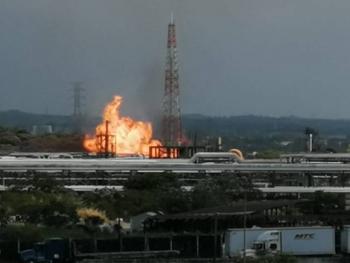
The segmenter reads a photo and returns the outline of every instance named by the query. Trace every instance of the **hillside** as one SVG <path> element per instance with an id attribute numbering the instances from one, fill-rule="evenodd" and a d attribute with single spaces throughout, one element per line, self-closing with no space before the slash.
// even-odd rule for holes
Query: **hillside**
<path id="1" fill-rule="evenodd" d="M 303 133 L 306 127 L 311 127 L 314 129 L 319 131 L 319 133 L 324 135 L 345 136 L 350 134 L 350 120 L 311 119 L 295 117 L 279 117 L 281 118 L 249 115 L 245 116 L 217 117 L 211 117 L 200 115 L 185 115 L 183 118 L 183 124 L 187 131 L 216 136 L 258 136 L 276 134 L 298 134 Z"/>
<path id="2" fill-rule="evenodd" d="M 320 134 L 330 136 L 345 136 L 350 135 L 350 120 L 311 119 L 295 117 L 279 117 L 281 118 L 249 115 L 245 116 L 216 117 L 212 117 L 196 114 L 188 114 L 182 116 L 183 126 L 187 133 L 193 134 L 195 133 L 201 136 L 264 136 L 280 134 L 290 135 L 303 133 L 304 129 L 308 127 L 318 130 Z M 48 115 L 29 113 L 15 110 L 0 112 L 0 126 L 20 128 L 30 131 L 33 125 L 52 125 L 55 131 L 68 131 L 72 129 L 73 125 L 73 121 L 71 116 L 55 115 Z M 99 118 L 91 118 L 86 120 L 86 127 L 90 129 L 94 127 L 99 122 Z"/>
<path id="3" fill-rule="evenodd" d="M 193 144 L 209 146 L 208 150 L 217 150 L 217 137 L 222 137 L 224 151 L 233 148 L 238 148 L 247 153 L 257 152 L 264 153 L 264 156 L 276 157 L 279 153 L 286 152 L 298 152 L 306 150 L 306 137 L 304 133 L 306 127 L 312 128 L 319 133 L 314 139 L 314 149 L 317 151 L 333 151 L 342 152 L 350 150 L 350 120 L 341 120 L 311 119 L 292 117 L 283 117 L 279 118 L 259 116 L 242 116 L 220 117 L 212 117 L 201 115 L 184 115 L 182 120 L 184 129 L 186 136 Z M 0 113 L 0 127 L 15 129 L 14 131 L 9 133 L 5 130 L 1 133 L 0 144 L 0 150 L 39 150 L 43 151 L 78 150 L 82 149 L 80 139 L 70 135 L 74 129 L 72 116 L 46 115 L 35 114 L 18 111 L 6 111 Z M 22 129 L 30 133 L 33 125 L 52 125 L 54 133 L 65 134 L 69 137 L 35 136 L 19 136 L 18 131 Z M 84 131 L 93 130 L 96 125 L 100 120 L 99 118 L 91 118 L 85 120 Z M 159 129 L 154 132 L 159 135 Z"/>
<path id="4" fill-rule="evenodd" d="M 25 129 L 30 131 L 33 125 L 52 125 L 58 130 L 71 128 L 72 124 L 72 119 L 70 116 L 50 115 L 37 114 L 24 112 L 16 110 L 10 110 L 6 111 L 0 112 L 0 126 L 18 128 Z"/>

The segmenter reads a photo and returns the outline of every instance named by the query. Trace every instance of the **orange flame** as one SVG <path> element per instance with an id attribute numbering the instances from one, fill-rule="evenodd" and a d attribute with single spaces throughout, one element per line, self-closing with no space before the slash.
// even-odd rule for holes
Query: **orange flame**
<path id="1" fill-rule="evenodd" d="M 157 140 L 152 139 L 152 127 L 150 122 L 135 121 L 129 117 L 122 117 L 119 112 L 122 102 L 122 96 L 115 96 L 112 101 L 105 106 L 103 116 L 103 122 L 96 127 L 96 134 L 92 136 L 86 134 L 83 145 L 85 149 L 90 152 L 101 153 L 113 153 L 118 155 L 141 154 L 149 157 L 149 146 L 161 146 L 161 142 Z"/>

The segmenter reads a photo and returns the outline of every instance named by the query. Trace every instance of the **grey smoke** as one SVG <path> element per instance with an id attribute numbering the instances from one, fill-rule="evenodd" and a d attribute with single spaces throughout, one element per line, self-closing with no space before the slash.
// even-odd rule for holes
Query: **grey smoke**
<path id="1" fill-rule="evenodd" d="M 346 0 L 297 0 L 291 1 L 269 0 L 101 0 L 5 0 L 0 2 L 0 30 L 2 37 L 0 44 L 0 110 L 15 109 L 44 113 L 47 107 L 50 113 L 70 114 L 72 110 L 69 87 L 72 81 L 83 81 L 87 89 L 87 105 L 89 113 L 98 114 L 114 94 L 125 96 L 123 112 L 128 115 L 151 119 L 158 115 L 163 89 L 163 76 L 166 52 L 167 24 L 173 11 L 175 15 L 178 37 L 182 112 L 221 115 L 253 114 L 278 116 L 293 115 L 309 117 L 349 118 L 350 48 L 349 14 L 350 2 Z"/>

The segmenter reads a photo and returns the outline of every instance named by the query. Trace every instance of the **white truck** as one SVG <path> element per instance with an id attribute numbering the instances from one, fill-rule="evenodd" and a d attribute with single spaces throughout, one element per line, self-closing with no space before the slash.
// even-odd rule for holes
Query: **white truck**
<path id="1" fill-rule="evenodd" d="M 283 253 L 299 256 L 324 255 L 331 255 L 335 254 L 335 229 L 332 227 L 315 226 L 311 227 L 292 227 L 270 228 L 262 228 L 234 229 L 230 229 L 226 232 L 225 241 L 224 255 L 229 257 L 240 256 L 245 252 L 248 256 L 254 256 L 266 254 Z"/>

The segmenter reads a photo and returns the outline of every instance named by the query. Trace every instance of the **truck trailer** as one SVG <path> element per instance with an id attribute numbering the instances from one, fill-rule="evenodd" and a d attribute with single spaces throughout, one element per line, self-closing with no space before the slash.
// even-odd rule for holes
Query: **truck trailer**
<path id="1" fill-rule="evenodd" d="M 331 255 L 335 254 L 335 230 L 333 227 L 321 226 L 314 226 L 310 227 L 296 227 L 256 228 L 258 227 L 243 229 L 228 229 L 225 235 L 224 250 L 225 256 L 231 257 L 240 256 L 244 253 L 250 256 L 279 253 L 284 253 L 299 256 L 326 255 Z"/>
<path id="2" fill-rule="evenodd" d="M 341 252 L 348 254 L 350 254 L 350 225 L 344 225 L 342 230 L 341 233 Z"/>

